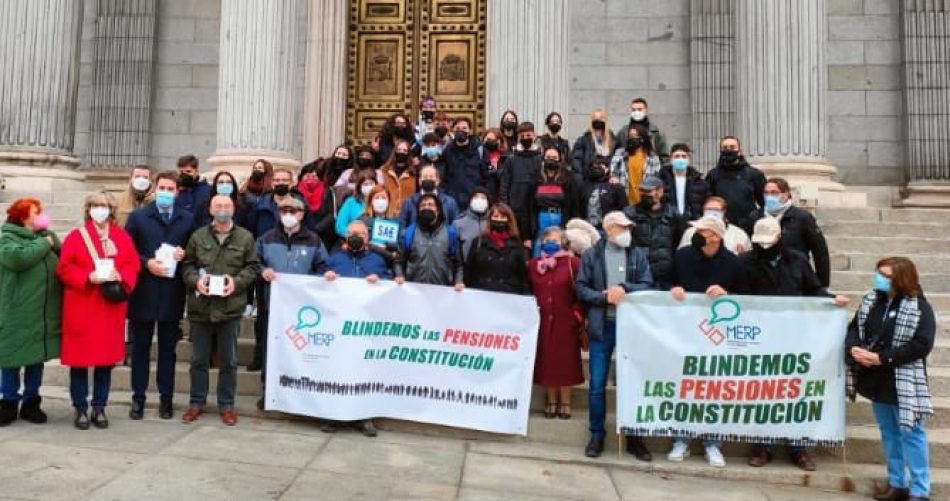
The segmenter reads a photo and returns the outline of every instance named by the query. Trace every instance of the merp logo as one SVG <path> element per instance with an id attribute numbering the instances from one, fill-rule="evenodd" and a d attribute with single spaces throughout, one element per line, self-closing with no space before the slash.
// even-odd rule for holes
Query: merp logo
<path id="1" fill-rule="evenodd" d="M 758 337 L 761 333 L 761 328 L 755 325 L 746 325 L 735 323 L 741 314 L 741 307 L 735 300 L 728 298 L 719 298 L 710 305 L 710 316 L 699 323 L 698 328 L 703 335 L 717 347 L 728 340 L 730 344 L 745 345 L 758 343 Z M 725 325 L 725 335 L 723 331 L 721 325 Z"/>
<path id="2" fill-rule="evenodd" d="M 320 346 L 329 346 L 334 338 L 332 334 L 312 332 L 303 332 L 318 326 L 322 318 L 320 311 L 316 308 L 311 306 L 304 306 L 299 309 L 297 313 L 297 320 L 295 324 L 289 326 L 285 331 L 285 336 L 290 339 L 294 346 L 298 350 L 302 350 L 309 345 Z"/>

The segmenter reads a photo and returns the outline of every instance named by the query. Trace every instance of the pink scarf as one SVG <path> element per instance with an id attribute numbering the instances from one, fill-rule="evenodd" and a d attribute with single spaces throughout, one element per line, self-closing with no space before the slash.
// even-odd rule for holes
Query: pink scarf
<path id="1" fill-rule="evenodd" d="M 565 257 L 570 257 L 570 253 L 564 250 L 561 250 L 552 255 L 548 255 L 542 252 L 537 259 L 537 270 L 539 274 L 544 275 L 549 269 L 553 269 L 557 267 L 558 258 Z"/>

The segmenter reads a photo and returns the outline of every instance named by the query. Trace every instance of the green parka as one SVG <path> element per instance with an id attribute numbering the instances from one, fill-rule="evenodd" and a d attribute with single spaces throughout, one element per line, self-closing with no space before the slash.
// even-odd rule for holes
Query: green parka
<path id="1" fill-rule="evenodd" d="M 45 231 L 37 233 L 16 224 L 4 223 L 0 235 L 0 368 L 12 368 L 35 364 L 59 357 L 60 351 L 62 301 L 62 287 L 55 273 L 58 262 L 59 240 L 54 233 Z M 51 236 L 52 244 L 46 239 Z"/>

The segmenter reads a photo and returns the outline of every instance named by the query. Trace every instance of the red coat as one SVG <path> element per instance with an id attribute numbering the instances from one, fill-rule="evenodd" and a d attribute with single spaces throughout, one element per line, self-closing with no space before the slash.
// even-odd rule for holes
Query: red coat
<path id="1" fill-rule="evenodd" d="M 80 367 L 109 366 L 121 363 L 125 354 L 125 325 L 127 302 L 115 303 L 107 301 L 100 292 L 100 286 L 89 282 L 89 275 L 96 269 L 78 228 L 68 234 L 63 243 L 57 274 L 64 285 L 61 360 L 62 365 Z M 116 248 L 115 267 L 126 290 L 130 292 L 134 289 L 141 265 L 134 245 L 128 234 L 121 228 L 113 224 L 109 229 L 109 236 Z M 99 255 L 105 255 L 92 222 L 87 222 L 86 226 Z"/>
<path id="2" fill-rule="evenodd" d="M 557 259 L 557 266 L 542 275 L 537 270 L 538 258 L 533 259 L 527 264 L 533 292 L 540 310 L 540 324 L 534 378 L 534 383 L 548 387 L 569 386 L 582 383 L 584 378 L 581 362 L 581 353 L 579 331 L 582 324 L 580 309 L 573 288 L 573 283 L 580 269 L 580 260 L 575 257 L 562 256 Z"/>

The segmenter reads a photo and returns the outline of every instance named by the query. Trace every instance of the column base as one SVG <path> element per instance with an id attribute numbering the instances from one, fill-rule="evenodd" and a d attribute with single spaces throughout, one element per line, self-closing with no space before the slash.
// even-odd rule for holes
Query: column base
<path id="1" fill-rule="evenodd" d="M 24 192 L 33 192 L 39 194 L 72 191 L 85 191 L 85 175 L 75 170 L 82 162 L 75 156 L 59 153 L 36 152 L 26 151 L 0 151 L 0 176 L 3 180 L 4 187 L 7 191 Z"/>
<path id="2" fill-rule="evenodd" d="M 900 205 L 905 207 L 946 208 L 950 208 L 950 183 L 931 184 L 924 181 L 912 181 L 904 190 L 904 198 Z"/>
<path id="3" fill-rule="evenodd" d="M 249 176 L 253 163 L 259 159 L 267 160 L 276 168 L 281 167 L 291 169 L 295 172 L 302 165 L 300 161 L 284 153 L 271 150 L 217 150 L 208 160 L 213 172 L 228 171 L 241 181 Z"/>
<path id="4" fill-rule="evenodd" d="M 751 160 L 754 165 L 762 170 L 767 177 L 780 177 L 788 181 L 793 190 L 799 205 L 808 207 L 825 206 L 850 207 L 863 207 L 867 205 L 867 198 L 865 193 L 846 192 L 843 184 L 833 181 L 837 171 L 833 165 L 819 160 L 803 162 L 794 162 L 786 160 L 758 157 Z"/>

